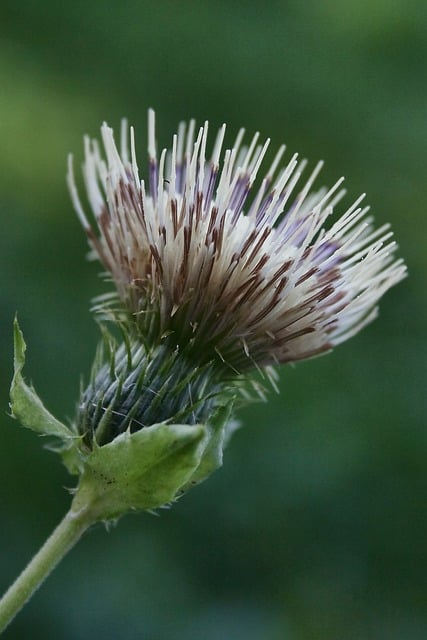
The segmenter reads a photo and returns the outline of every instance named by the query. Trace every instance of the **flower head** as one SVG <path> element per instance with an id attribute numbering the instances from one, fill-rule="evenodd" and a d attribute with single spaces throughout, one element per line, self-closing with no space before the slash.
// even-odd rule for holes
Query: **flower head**
<path id="1" fill-rule="evenodd" d="M 90 505 L 93 521 L 114 519 L 134 509 L 152 509 L 170 502 L 221 466 L 223 449 L 235 425 L 232 414 L 238 401 L 252 397 L 259 386 L 250 371 L 257 366 L 268 373 L 271 364 L 298 360 L 321 354 L 358 332 L 375 317 L 380 296 L 405 276 L 405 265 L 394 257 L 396 247 L 387 224 L 375 230 L 360 197 L 329 224 L 335 206 L 344 196 L 340 180 L 330 189 L 311 190 L 321 167 L 320 162 L 306 179 L 301 179 L 306 163 L 293 156 L 281 170 L 282 146 L 262 179 L 257 178 L 270 141 L 258 145 L 258 134 L 244 147 L 242 129 L 231 149 L 223 150 L 225 126 L 220 129 L 208 154 L 208 123 L 195 132 L 195 124 L 181 125 L 169 151 L 156 154 L 154 113 L 150 110 L 148 133 L 148 180 L 140 180 L 136 157 L 133 130 L 123 124 L 119 152 L 110 127 L 102 125 L 103 152 L 97 142 L 85 139 L 84 181 L 95 224 L 85 213 L 77 192 L 70 161 L 68 179 L 72 198 L 95 257 L 99 259 L 115 285 L 115 293 L 98 301 L 98 309 L 122 330 L 111 334 L 103 326 L 104 338 L 97 353 L 90 382 L 81 394 L 75 421 L 69 428 L 51 415 L 21 374 L 25 361 L 25 341 L 15 321 L 15 372 L 11 388 L 11 411 L 25 426 L 59 441 L 58 450 L 70 472 L 81 476 L 73 503 L 77 514 Z"/>
<path id="2" fill-rule="evenodd" d="M 282 169 L 278 169 L 285 149 L 282 145 L 261 181 L 257 178 L 270 141 L 259 145 L 257 133 L 246 148 L 242 143 L 244 133 L 241 129 L 233 146 L 223 152 L 225 125 L 219 130 L 207 160 L 208 122 L 195 133 L 195 123 L 181 124 L 169 150 L 164 149 L 158 158 L 156 150 L 154 112 L 150 110 L 148 129 L 149 178 L 140 180 L 132 127 L 129 135 L 126 123 L 122 126 L 120 152 L 116 145 L 112 130 L 105 123 L 101 129 L 104 154 L 96 142 L 85 138 L 85 160 L 83 171 L 87 194 L 98 229 L 90 223 L 79 200 L 70 162 L 69 183 L 74 204 L 95 254 L 112 277 L 124 308 L 131 314 L 147 340 L 154 343 L 171 334 L 176 345 L 191 345 L 207 358 L 217 358 L 237 372 L 274 363 L 291 362 L 321 354 L 358 332 L 376 316 L 379 297 L 406 275 L 403 262 L 394 258 L 396 246 L 387 224 L 375 230 L 360 197 L 329 225 L 329 219 L 344 193 L 339 179 L 331 189 L 311 190 L 323 163 L 318 163 L 306 180 L 301 179 L 307 162 L 294 155 Z"/>
<path id="3" fill-rule="evenodd" d="M 68 179 L 72 199 L 93 251 L 116 284 L 115 296 L 102 300 L 97 307 L 121 328 L 120 342 L 103 327 L 104 339 L 97 351 L 89 385 L 81 393 L 75 420 L 69 427 L 55 418 L 23 376 L 26 346 L 17 318 L 14 324 L 14 372 L 10 392 L 10 413 L 26 427 L 56 440 L 56 447 L 70 473 L 80 476 L 69 513 L 1 601 L 0 626 L 12 616 L 81 534 L 95 522 L 114 520 L 134 510 L 152 510 L 170 503 L 221 466 L 223 449 L 236 425 L 231 416 L 238 398 L 248 398 L 248 384 L 258 385 L 248 373 L 255 366 L 268 372 L 270 364 L 295 361 L 317 355 L 352 336 L 376 316 L 379 297 L 406 275 L 403 262 L 394 258 L 395 245 L 387 225 L 375 230 L 360 197 L 331 225 L 325 224 L 344 193 L 340 179 L 330 190 L 310 191 L 322 165 L 318 164 L 305 182 L 300 179 L 306 164 L 294 155 L 283 169 L 278 169 L 285 147 L 280 148 L 263 179 L 256 180 L 270 140 L 258 145 L 258 133 L 245 148 L 241 129 L 232 148 L 222 152 L 225 127 L 220 128 L 207 161 L 208 122 L 195 134 L 195 123 L 181 124 L 169 152 L 156 153 L 154 112 L 150 110 L 148 132 L 148 181 L 140 180 L 132 131 L 123 123 L 119 153 L 110 127 L 102 125 L 104 157 L 96 141 L 85 140 L 84 180 L 96 227 L 88 219 L 79 200 L 70 160 Z"/>

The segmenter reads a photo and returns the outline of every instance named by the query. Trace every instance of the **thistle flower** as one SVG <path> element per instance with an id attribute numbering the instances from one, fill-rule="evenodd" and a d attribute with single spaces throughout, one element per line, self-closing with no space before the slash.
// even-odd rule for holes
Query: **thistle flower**
<path id="1" fill-rule="evenodd" d="M 192 351 L 192 357 L 201 360 L 218 360 L 237 373 L 277 363 L 294 362 L 323 353 L 354 335 L 377 316 L 377 302 L 384 293 L 406 275 L 403 261 L 393 258 L 396 247 L 388 224 L 375 229 L 361 196 L 328 227 L 333 211 L 344 195 L 341 177 L 331 189 L 311 190 L 323 163 L 319 162 L 305 181 L 301 178 L 307 162 L 294 155 L 282 169 L 278 170 L 285 148 L 281 146 L 262 180 L 257 180 L 270 140 L 260 145 L 258 132 L 246 147 L 242 146 L 244 130 L 240 130 L 234 145 L 223 153 L 225 125 L 220 128 L 207 161 L 208 122 L 195 135 L 195 122 L 180 125 L 169 151 L 156 152 L 154 111 L 148 111 L 148 180 L 140 179 L 132 127 L 129 134 L 126 122 L 122 125 L 119 153 L 111 129 L 105 124 L 101 127 L 104 156 L 97 142 L 86 138 L 83 172 L 87 195 L 96 223 L 95 229 L 83 208 L 77 192 L 70 158 L 68 180 L 74 206 L 88 237 L 90 246 L 114 281 L 121 304 L 149 344 L 159 344 L 165 335 L 171 336 L 174 344 Z"/>
<path id="2" fill-rule="evenodd" d="M 257 178 L 270 141 L 258 145 L 258 133 L 245 148 L 241 129 L 232 148 L 223 151 L 225 124 L 219 129 L 208 161 L 208 122 L 195 135 L 195 123 L 181 124 L 169 151 L 165 148 L 157 158 L 154 111 L 148 111 L 148 181 L 140 180 L 133 132 L 123 121 L 119 153 L 112 130 L 105 124 L 101 128 L 104 156 L 98 143 L 85 137 L 84 181 L 96 228 L 85 212 L 78 195 L 70 157 L 68 182 L 74 206 L 88 237 L 93 257 L 99 259 L 115 285 L 115 292 L 97 301 L 97 311 L 122 327 L 122 343 L 111 339 L 97 357 L 91 381 L 80 401 L 74 429 L 90 452 L 127 433 L 134 434 L 156 424 L 204 425 L 206 436 L 191 482 L 202 479 L 221 463 L 223 446 L 230 428 L 230 417 L 237 402 L 261 390 L 250 374 L 254 367 L 272 379 L 271 365 L 292 362 L 324 353 L 358 332 L 376 316 L 379 297 L 405 276 L 405 265 L 394 257 L 396 246 L 388 225 L 376 229 L 361 196 L 330 225 L 326 224 L 345 193 L 339 179 L 331 189 L 311 190 L 323 163 L 318 163 L 305 181 L 301 179 L 306 163 L 294 155 L 282 169 L 278 169 L 285 149 L 281 146 L 262 180 Z"/>
<path id="3" fill-rule="evenodd" d="M 321 354 L 358 332 L 376 316 L 379 297 L 406 275 L 404 263 L 394 257 L 396 246 L 387 224 L 375 230 L 360 197 L 329 225 L 328 220 L 344 194 L 340 180 L 330 189 L 311 190 L 322 165 L 318 163 L 305 182 L 301 177 L 306 164 L 294 155 L 280 171 L 279 166 L 285 149 L 281 146 L 263 179 L 257 178 L 270 141 L 258 145 L 258 133 L 246 148 L 242 144 L 244 133 L 241 129 L 232 148 L 222 152 L 225 126 L 219 130 L 207 161 L 208 123 L 195 134 L 195 123 L 181 124 L 169 150 L 156 154 L 154 113 L 150 110 L 148 132 L 149 169 L 147 183 L 139 177 L 133 131 L 123 123 L 119 153 L 110 127 L 102 125 L 105 159 L 96 141 L 85 140 L 84 181 L 95 224 L 89 220 L 79 199 L 70 159 L 68 181 L 74 205 L 88 237 L 93 256 L 99 259 L 115 285 L 115 293 L 98 300 L 96 310 L 119 328 L 120 340 L 104 330 L 104 339 L 96 355 L 90 383 L 82 393 L 74 423 L 67 427 L 48 412 L 32 387 L 26 384 L 22 374 L 26 344 L 15 320 L 15 370 L 10 393 L 12 415 L 28 428 L 61 442 L 57 449 L 69 471 L 80 477 L 69 512 L 0 602 L 0 632 L 67 551 L 94 522 L 112 520 L 132 510 L 156 508 L 169 503 L 221 465 L 223 448 L 233 427 L 232 412 L 237 401 L 251 394 L 251 371 L 255 368 L 269 374 L 271 365 L 296 361 Z"/>

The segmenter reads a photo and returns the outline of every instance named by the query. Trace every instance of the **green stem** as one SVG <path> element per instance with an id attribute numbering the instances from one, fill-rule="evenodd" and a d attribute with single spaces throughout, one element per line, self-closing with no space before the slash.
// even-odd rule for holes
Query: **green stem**
<path id="1" fill-rule="evenodd" d="M 0 601 L 0 633 L 3 631 L 64 556 L 77 542 L 81 536 L 95 521 L 93 514 L 88 507 L 75 511 L 72 506 L 70 510 L 21 574 L 11 586 Z"/>

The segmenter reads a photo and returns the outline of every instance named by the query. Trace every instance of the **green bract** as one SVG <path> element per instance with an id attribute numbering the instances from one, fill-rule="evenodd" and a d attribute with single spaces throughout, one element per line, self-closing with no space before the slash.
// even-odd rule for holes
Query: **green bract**
<path id="1" fill-rule="evenodd" d="M 10 392 L 10 406 L 13 417 L 20 421 L 22 425 L 35 431 L 42 435 L 54 436 L 60 439 L 64 445 L 72 446 L 72 441 L 74 436 L 70 429 L 55 418 L 45 407 L 33 388 L 26 384 L 22 376 L 22 372 L 25 362 L 26 345 L 16 317 L 14 323 L 14 374 L 11 385 Z"/>
<path id="2" fill-rule="evenodd" d="M 171 502 L 192 485 L 203 480 L 222 464 L 222 451 L 229 422 L 231 403 L 227 404 L 215 413 L 214 419 L 206 424 L 174 424 L 163 422 L 144 427 L 132 432 L 129 428 L 101 447 L 94 438 L 89 445 L 82 435 L 57 420 L 45 407 L 33 388 L 24 381 L 22 370 L 25 363 L 25 342 L 17 320 L 14 322 L 15 369 L 10 392 L 12 416 L 20 421 L 22 425 L 56 441 L 54 448 L 61 456 L 70 473 L 81 475 L 74 501 L 74 510 L 90 504 L 97 520 L 111 520 L 132 510 L 153 509 Z"/>
<path id="3" fill-rule="evenodd" d="M 191 481 L 192 476 L 199 466 L 207 443 L 207 434 L 204 425 L 178 425 L 158 424 L 140 430 L 132 434 L 128 432 L 122 434 L 106 445 L 95 448 L 87 458 L 75 500 L 73 505 L 92 503 L 99 519 L 105 520 L 117 517 L 132 510 L 143 509 L 153 509 L 173 501 L 184 485 Z"/>

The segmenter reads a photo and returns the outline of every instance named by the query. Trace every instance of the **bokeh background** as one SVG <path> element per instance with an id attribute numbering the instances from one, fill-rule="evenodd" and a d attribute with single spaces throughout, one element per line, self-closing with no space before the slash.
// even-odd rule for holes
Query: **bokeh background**
<path id="1" fill-rule="evenodd" d="M 179 120 L 191 117 L 229 125 L 229 144 L 241 125 L 313 160 L 326 159 L 323 181 L 328 184 L 345 174 L 350 200 L 366 190 L 378 223 L 391 222 L 411 276 L 384 299 L 379 320 L 332 355 L 281 370 L 281 394 L 241 412 L 242 429 L 234 436 L 221 471 L 158 517 L 146 514 L 128 517 L 107 533 L 99 526 L 87 535 L 64 561 L 4 635 L 7 640 L 27 638 L 84 639 L 203 640 L 419 640 L 427 638 L 426 395 L 426 294 L 427 2 L 410 0 L 241 1 L 85 0 L 2 0 L 0 7 L 0 381 L 0 589 L 5 589 L 67 510 L 72 479 L 39 439 L 6 416 L 12 363 L 11 326 L 16 309 L 29 347 L 27 373 L 51 410 L 62 419 L 73 416 L 81 375 L 88 375 L 98 335 L 88 310 L 91 298 L 102 290 L 97 265 L 87 262 L 85 239 L 70 205 L 64 179 L 68 151 L 82 159 L 82 133 L 96 135 L 103 119 L 117 127 L 123 115 L 136 125 L 141 166 L 145 153 L 147 107 L 157 109 L 160 145 L 167 144 Z"/>

